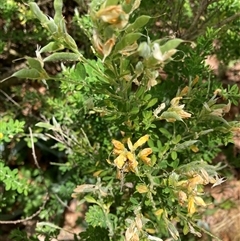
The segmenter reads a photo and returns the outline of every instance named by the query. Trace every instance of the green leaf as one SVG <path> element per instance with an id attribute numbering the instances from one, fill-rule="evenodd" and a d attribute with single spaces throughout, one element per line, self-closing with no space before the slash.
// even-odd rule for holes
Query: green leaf
<path id="1" fill-rule="evenodd" d="M 84 65 L 82 63 L 78 63 L 76 66 L 75 70 L 75 74 L 77 75 L 79 79 L 84 80 L 86 77 L 86 71 Z"/>
<path id="2" fill-rule="evenodd" d="M 183 234 L 186 235 L 189 233 L 189 228 L 187 224 L 188 223 L 185 223 L 183 229 Z"/>
<path id="3" fill-rule="evenodd" d="M 176 160 L 177 158 L 177 152 L 176 151 L 172 151 L 171 154 L 171 156 L 172 160 Z"/>
<path id="4" fill-rule="evenodd" d="M 41 127 L 46 129 L 51 130 L 55 129 L 54 126 L 48 123 L 44 122 L 40 122 L 36 124 L 36 126 Z"/>
<path id="5" fill-rule="evenodd" d="M 172 137 L 172 135 L 167 129 L 163 128 L 159 128 L 159 130 L 163 135 L 169 139 L 173 138 Z"/>
<path id="6" fill-rule="evenodd" d="M 172 39 L 166 42 L 164 45 L 160 46 L 160 49 L 163 54 L 168 51 L 172 49 L 173 49 L 177 48 L 180 43 L 185 42 L 181 39 L 175 38 L 176 39 Z"/>
<path id="7" fill-rule="evenodd" d="M 126 34 L 127 33 L 133 32 L 141 28 L 147 24 L 151 17 L 146 15 L 142 15 L 136 19 L 135 22 L 129 25 L 128 26 L 125 30 Z"/>
<path id="8" fill-rule="evenodd" d="M 89 203 L 97 203 L 97 202 L 92 196 L 88 195 L 84 197 L 85 198 L 83 199 Z"/>
<path id="9" fill-rule="evenodd" d="M 133 115 L 138 113 L 139 111 L 139 107 L 135 106 L 131 109 L 130 114 L 132 114 Z"/>
<path id="10" fill-rule="evenodd" d="M 117 0 L 106 0 L 104 5 L 106 6 L 104 7 L 115 5 L 117 5 L 119 1 Z"/>
<path id="11" fill-rule="evenodd" d="M 61 22 L 62 16 L 63 1 L 61 0 L 54 0 L 54 9 L 55 11 L 54 20 L 57 25 L 60 20 Z"/>
<path id="12" fill-rule="evenodd" d="M 121 39 L 119 41 L 115 46 L 114 51 L 115 52 L 117 53 L 119 51 L 130 45 L 131 45 L 141 37 L 143 35 L 140 33 L 131 33 L 127 34 Z"/>
<path id="13" fill-rule="evenodd" d="M 136 98 L 140 98 L 143 94 L 146 89 L 144 88 L 146 87 L 140 86 L 137 88 L 137 91 L 135 93 Z"/>
<path id="14" fill-rule="evenodd" d="M 19 78 L 33 79 L 37 79 L 41 78 L 41 76 L 39 72 L 37 70 L 33 69 L 22 69 L 16 72 L 11 76 Z"/>
<path id="15" fill-rule="evenodd" d="M 64 45 L 60 44 L 56 42 L 51 42 L 45 46 L 44 47 L 40 49 L 39 53 L 48 52 L 54 52 L 59 50 L 64 49 Z"/>
<path id="16" fill-rule="evenodd" d="M 91 206 L 86 214 L 85 218 L 87 223 L 94 227 L 98 227 L 96 226 L 103 227 L 107 227 L 106 224 L 106 219 L 102 210 L 99 206 L 95 205 L 93 206 Z"/>
<path id="17" fill-rule="evenodd" d="M 30 8 L 33 13 L 40 21 L 40 22 L 45 23 L 43 22 L 47 22 L 49 21 L 47 16 L 41 11 L 37 4 L 38 3 L 32 2 L 29 3 Z"/>
<path id="18" fill-rule="evenodd" d="M 182 143 L 176 145 L 174 149 L 177 151 L 183 150 L 186 149 L 191 146 L 197 142 L 199 141 L 197 140 L 189 140 L 191 141 L 186 141 Z"/>
<path id="19" fill-rule="evenodd" d="M 144 97 L 144 101 L 146 101 L 146 102 L 150 100 L 152 96 L 151 94 L 146 94 Z"/>
<path id="20" fill-rule="evenodd" d="M 177 112 L 173 111 L 165 111 L 161 114 L 160 118 L 163 119 L 164 119 L 170 122 L 170 121 L 172 122 L 178 120 L 178 121 L 182 121 L 182 118 L 181 117 Z"/>
<path id="21" fill-rule="evenodd" d="M 172 222 L 171 222 L 165 218 L 164 219 L 164 220 L 167 226 L 168 230 L 173 238 L 174 240 L 178 240 L 179 236 L 179 232 L 178 231 Z"/>
<path id="22" fill-rule="evenodd" d="M 28 63 L 31 68 L 35 69 L 39 72 L 41 72 L 43 69 L 43 63 L 42 63 L 36 58 L 26 57 Z"/>
<path id="23" fill-rule="evenodd" d="M 50 62 L 59 61 L 76 61 L 80 60 L 80 55 L 75 53 L 58 52 L 56 53 L 54 53 L 44 59 L 44 62 L 48 62 L 52 61 Z"/>
<path id="24" fill-rule="evenodd" d="M 180 142 L 182 138 L 181 135 L 178 135 L 172 139 L 172 143 L 175 144 L 179 143 Z"/>
<path id="25" fill-rule="evenodd" d="M 146 109 L 147 109 L 153 106 L 158 102 L 158 98 L 155 98 L 150 100 L 145 108 Z"/>

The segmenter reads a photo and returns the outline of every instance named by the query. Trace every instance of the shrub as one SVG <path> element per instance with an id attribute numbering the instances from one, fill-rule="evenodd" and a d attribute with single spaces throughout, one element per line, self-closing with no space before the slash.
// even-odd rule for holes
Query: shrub
<path id="1" fill-rule="evenodd" d="M 212 43 L 218 33 L 218 29 L 204 28 L 204 34 L 196 32 L 195 42 L 165 35 L 166 28 L 160 34 L 148 33 L 147 24 L 155 18 L 142 14 L 140 0 L 122 1 L 109 0 L 103 1 L 91 1 L 88 15 L 76 18 L 90 39 L 95 57 L 91 59 L 85 57 L 79 49 L 74 39 L 68 34 L 62 14 L 63 1 L 59 0 L 54 1 L 55 14 L 53 18 L 46 16 L 34 2 L 29 3 L 31 10 L 41 23 L 42 27 L 50 33 L 52 40 L 45 46 L 36 50 L 36 57 L 25 57 L 29 67 L 18 71 L 12 76 L 42 81 L 47 85 L 52 81 L 58 81 L 60 91 L 59 95 L 46 97 L 48 107 L 41 112 L 43 120 L 36 124 L 35 139 L 56 140 L 54 147 L 65 156 L 64 162 L 55 164 L 59 167 L 53 181 L 51 172 L 41 190 L 48 193 L 49 201 L 40 215 L 43 221 L 37 231 L 45 234 L 47 240 L 56 235 L 58 229 L 56 220 L 49 224 L 53 215 L 62 212 L 58 200 L 68 200 L 73 191 L 72 197 L 87 203 L 88 207 L 85 218 L 86 224 L 85 231 L 75 236 L 76 240 L 95 240 L 101 236 L 101 240 L 161 240 L 170 236 L 175 240 L 189 233 L 200 236 L 203 229 L 196 223 L 200 218 L 201 210 L 209 204 L 204 201 L 204 186 L 210 184 L 214 187 L 221 184 L 224 180 L 218 173 L 221 163 L 215 166 L 210 162 L 218 153 L 220 147 L 232 141 L 232 134 L 239 130 L 239 123 L 232 121 L 226 121 L 223 116 L 229 112 L 232 104 L 236 104 L 240 94 L 236 85 L 224 89 L 204 63 L 206 57 L 213 52 Z M 61 62 L 62 72 L 52 77 L 45 69 L 47 62 Z M 17 230 L 12 235 L 15 239 L 23 237 Z M 190 3 L 186 3 L 183 8 L 189 11 Z M 31 146 L 35 146 L 31 135 Z M 48 175 L 41 172 L 40 176 Z"/>

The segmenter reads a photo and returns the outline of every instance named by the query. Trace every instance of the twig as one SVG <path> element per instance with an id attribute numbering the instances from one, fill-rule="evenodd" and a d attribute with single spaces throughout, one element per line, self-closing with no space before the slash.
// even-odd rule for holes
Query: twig
<path id="1" fill-rule="evenodd" d="M 218 25 L 214 27 L 220 28 L 236 19 L 236 18 L 240 17 L 240 12 L 237 13 L 232 16 L 225 19 L 218 24 L 216 24 Z"/>
<path id="2" fill-rule="evenodd" d="M 16 102 L 6 93 L 0 89 L 0 92 L 9 100 L 15 105 L 19 108 L 21 108 L 21 106 Z"/>
<path id="3" fill-rule="evenodd" d="M 40 213 L 44 208 L 47 201 L 49 197 L 48 193 L 47 195 L 44 202 L 40 208 L 32 215 L 26 218 L 13 221 L 1 221 L 0 219 L 0 224 L 16 224 L 25 222 L 29 220 L 31 220 L 35 217 L 39 215 Z"/>
<path id="4" fill-rule="evenodd" d="M 55 194 L 55 196 L 60 203 L 63 207 L 67 208 L 68 211 L 73 212 L 73 211 L 68 205 L 63 202 L 57 194 Z"/>
<path id="5" fill-rule="evenodd" d="M 37 158 L 35 151 L 35 147 L 33 139 L 32 129 L 29 127 L 30 136 L 32 149 L 32 155 L 36 166 L 40 171 L 41 169 L 38 163 Z"/>

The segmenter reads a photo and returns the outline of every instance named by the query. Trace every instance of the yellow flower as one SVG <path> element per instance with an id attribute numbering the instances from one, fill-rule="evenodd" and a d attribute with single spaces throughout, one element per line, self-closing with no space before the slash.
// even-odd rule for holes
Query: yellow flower
<path id="1" fill-rule="evenodd" d="M 127 158 L 124 154 L 120 154 L 114 161 L 114 162 L 118 169 L 122 169 L 127 159 Z"/>
<path id="2" fill-rule="evenodd" d="M 122 6 L 120 5 L 112 5 L 98 11 L 96 14 L 97 17 L 102 19 L 102 21 L 103 21 L 112 25 L 113 25 L 118 28 L 122 28 L 125 27 L 128 22 L 128 20 L 129 16 L 122 10 Z"/>
<path id="3" fill-rule="evenodd" d="M 194 199 L 195 203 L 199 206 L 201 206 L 205 207 L 206 205 L 206 204 L 202 198 L 200 197 L 195 196 Z"/>
<path id="4" fill-rule="evenodd" d="M 104 43 L 102 50 L 104 56 L 103 61 L 104 63 L 105 58 L 111 53 L 112 49 L 115 44 L 115 38 L 113 37 L 109 39 Z"/>
<path id="5" fill-rule="evenodd" d="M 196 185 L 203 184 L 205 183 L 203 178 L 199 175 L 196 175 L 196 176 L 188 180 L 188 190 L 191 191 L 193 190 L 198 186 Z"/>
<path id="6" fill-rule="evenodd" d="M 187 86 L 185 86 L 181 91 L 179 95 L 181 97 L 187 95 L 189 91 L 189 87 Z"/>
<path id="7" fill-rule="evenodd" d="M 135 149 L 142 145 L 149 139 L 149 135 L 146 135 L 142 137 L 133 145 L 129 137 L 127 140 L 128 149 L 126 148 L 125 148 L 124 144 L 119 141 L 112 139 L 112 143 L 114 147 L 113 152 L 114 154 L 119 155 L 115 158 L 114 162 L 115 166 L 119 169 L 123 169 L 124 172 L 130 172 L 128 171 L 136 172 L 136 169 L 138 165 L 138 161 L 136 160 Z M 152 152 L 151 148 L 146 148 L 139 152 L 138 156 L 145 164 L 150 165 L 151 161 L 151 159 L 147 157 L 152 153 Z M 107 163 L 110 163 L 109 159 Z"/>
<path id="8" fill-rule="evenodd" d="M 135 150 L 139 147 L 146 143 L 148 141 L 149 137 L 149 135 L 146 135 L 140 138 L 139 139 L 138 141 L 134 143 L 133 148 Z"/>
<path id="9" fill-rule="evenodd" d="M 93 45 L 97 52 L 104 56 L 103 61 L 104 61 L 107 56 L 111 53 L 112 49 L 114 46 L 116 41 L 115 37 L 112 37 L 109 39 L 103 44 L 96 31 L 94 31 L 93 34 Z"/>
<path id="10" fill-rule="evenodd" d="M 170 103 L 171 103 L 171 106 L 165 111 L 160 115 L 162 116 L 158 116 L 156 115 L 160 112 L 155 110 L 154 113 L 155 117 L 161 120 L 164 119 L 168 122 L 175 122 L 176 120 L 180 120 L 191 117 L 191 114 L 183 110 L 183 109 L 185 105 L 179 105 L 179 101 L 183 98 L 180 96 L 173 98 Z"/>
<path id="11" fill-rule="evenodd" d="M 135 172 L 136 166 L 137 168 L 138 163 L 135 158 L 134 154 L 130 152 L 127 152 L 126 157 L 127 155 L 128 162 L 128 166 L 127 170 L 129 170 L 133 172 Z"/>
<path id="12" fill-rule="evenodd" d="M 150 148 L 146 148 L 142 150 L 141 150 L 138 155 L 141 160 L 147 165 L 150 165 L 151 164 L 151 160 L 148 156 L 152 153 L 152 149 Z"/>
<path id="13" fill-rule="evenodd" d="M 195 213 L 196 212 L 196 208 L 195 204 L 199 206 L 206 207 L 206 204 L 202 198 L 197 196 L 191 195 L 188 199 L 188 213 L 191 215 Z"/>
<path id="14" fill-rule="evenodd" d="M 195 152 L 195 153 L 199 151 L 198 147 L 196 145 L 192 145 L 191 147 L 190 145 L 190 149 L 194 152 Z"/>
<path id="15" fill-rule="evenodd" d="M 184 204 L 187 200 L 187 194 L 184 192 L 180 190 L 178 193 L 178 199 L 179 203 L 181 206 L 184 205 Z"/>
<path id="16" fill-rule="evenodd" d="M 125 148 L 123 144 L 122 143 L 118 141 L 113 139 L 112 142 L 112 143 L 114 146 L 115 147 L 113 151 L 115 155 L 116 154 L 122 154 L 120 153 L 124 152 Z"/>
<path id="17" fill-rule="evenodd" d="M 103 44 L 100 38 L 99 37 L 99 36 L 95 30 L 93 33 L 93 43 L 94 47 L 98 53 L 102 54 L 103 56 Z"/>
<path id="18" fill-rule="evenodd" d="M 157 216 L 163 215 L 162 214 L 164 210 L 163 209 L 159 209 L 157 210 L 153 213 Z"/>
<path id="19" fill-rule="evenodd" d="M 193 195 L 192 197 L 191 195 L 188 199 L 188 213 L 191 215 L 195 213 L 196 211 L 194 199 Z"/>
<path id="20" fill-rule="evenodd" d="M 0 133 L 0 139 L 4 138 L 3 137 L 3 133 Z"/>
<path id="21" fill-rule="evenodd" d="M 162 63 L 167 60 L 171 58 L 171 56 L 173 56 L 177 51 L 176 49 L 172 49 L 168 51 L 163 54 L 161 51 L 160 47 L 158 43 L 154 43 L 153 46 L 152 50 L 153 56 L 155 59 L 159 61 L 159 63 Z"/>
<path id="22" fill-rule="evenodd" d="M 136 190 L 140 193 L 147 193 L 149 191 L 148 187 L 144 184 L 139 184 L 136 186 Z"/>

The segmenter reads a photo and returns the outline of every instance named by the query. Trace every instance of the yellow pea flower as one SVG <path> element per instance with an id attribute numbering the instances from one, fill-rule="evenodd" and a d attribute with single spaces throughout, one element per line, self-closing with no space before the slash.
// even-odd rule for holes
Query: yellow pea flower
<path id="1" fill-rule="evenodd" d="M 148 141 L 149 137 L 149 135 L 146 135 L 140 138 L 139 139 L 138 141 L 134 143 L 133 148 L 135 150 L 139 147 L 146 143 Z"/>
<path id="2" fill-rule="evenodd" d="M 150 165 L 151 163 L 151 158 L 147 157 L 152 153 L 152 149 L 150 148 L 146 148 L 140 151 L 138 157 L 139 155 L 139 157 L 146 165 Z"/>
<path id="3" fill-rule="evenodd" d="M 197 187 L 197 185 L 202 184 L 204 184 L 205 183 L 203 178 L 199 175 L 196 175 L 196 176 L 188 180 L 188 190 L 191 191 Z"/>
<path id="4" fill-rule="evenodd" d="M 114 48 L 115 42 L 115 38 L 113 37 L 109 39 L 104 43 L 102 50 L 104 56 L 103 61 L 104 63 L 105 58 L 111 53 L 113 46 Z"/>
<path id="5" fill-rule="evenodd" d="M 120 154 L 114 161 L 114 162 L 118 169 L 122 169 L 127 159 L 127 158 L 124 154 Z"/>
<path id="6" fill-rule="evenodd" d="M 191 215 L 195 213 L 196 211 L 195 202 L 194 201 L 194 197 L 192 196 L 191 195 L 188 199 L 188 213 Z"/>
<path id="7" fill-rule="evenodd" d="M 180 190 L 178 193 L 178 200 L 180 205 L 183 206 L 184 204 L 187 200 L 187 194 L 184 192 Z"/>
<path id="8" fill-rule="evenodd" d="M 125 148 L 123 144 L 119 141 L 113 139 L 112 142 L 112 143 L 114 146 L 115 147 L 113 151 L 114 154 L 120 154 L 124 152 Z"/>
<path id="9" fill-rule="evenodd" d="M 149 191 L 148 187 L 144 184 L 138 184 L 136 187 L 137 192 L 142 193 L 147 193 Z"/>
<path id="10" fill-rule="evenodd" d="M 125 27 L 128 22 L 128 20 L 129 16 L 123 10 L 121 5 L 112 5 L 98 11 L 96 14 L 97 17 L 103 19 L 101 20 L 112 25 L 114 25 L 119 28 L 121 28 Z"/>
<path id="11" fill-rule="evenodd" d="M 194 199 L 194 201 L 197 205 L 205 207 L 206 205 L 206 204 L 202 198 L 200 197 L 195 196 Z"/>

